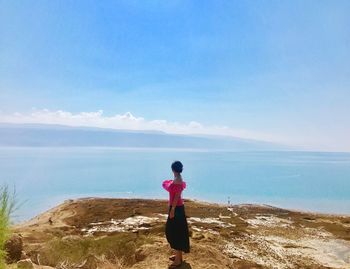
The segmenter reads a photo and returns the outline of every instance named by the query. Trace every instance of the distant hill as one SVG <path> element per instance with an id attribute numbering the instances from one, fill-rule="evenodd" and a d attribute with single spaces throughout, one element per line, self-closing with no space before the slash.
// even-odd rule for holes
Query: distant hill
<path id="1" fill-rule="evenodd" d="M 144 131 L 122 130 L 87 127 L 73 127 L 60 125 L 40 124 L 16 124 L 0 123 L 0 146 L 13 147 L 73 147 L 71 146 L 87 147 L 91 146 L 98 147 L 126 147 L 149 148 L 171 148 L 204 149 L 233 150 L 280 150 L 289 149 L 285 146 L 279 145 L 267 142 L 223 136 L 183 135 L 170 134 L 158 131 Z"/>

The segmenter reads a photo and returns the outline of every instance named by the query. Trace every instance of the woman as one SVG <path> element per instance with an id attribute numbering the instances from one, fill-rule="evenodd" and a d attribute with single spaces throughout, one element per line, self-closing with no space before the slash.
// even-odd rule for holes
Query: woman
<path id="1" fill-rule="evenodd" d="M 185 213 L 184 204 L 181 195 L 182 191 L 186 188 L 186 184 L 183 180 L 181 174 L 183 170 L 183 166 L 180 161 L 176 161 L 172 163 L 171 168 L 174 175 L 174 180 L 165 180 L 163 183 L 163 188 L 169 192 L 169 207 L 168 216 L 166 224 L 166 237 L 171 247 L 171 248 L 175 250 L 175 255 L 168 258 L 174 262 L 168 268 L 176 268 L 181 266 L 182 262 L 182 252 L 189 253 L 190 249 L 189 242 L 189 235 L 188 226 Z"/>

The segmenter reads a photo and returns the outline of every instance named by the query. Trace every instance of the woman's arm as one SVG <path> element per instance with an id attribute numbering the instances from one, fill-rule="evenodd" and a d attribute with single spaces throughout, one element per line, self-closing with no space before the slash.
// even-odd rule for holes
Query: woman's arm
<path id="1" fill-rule="evenodd" d="M 172 206 L 170 211 L 169 216 L 171 219 L 174 218 L 175 210 L 175 208 L 177 204 L 178 200 L 180 196 L 180 192 L 176 192 L 178 193 L 175 193 L 174 199 L 172 203 Z"/>

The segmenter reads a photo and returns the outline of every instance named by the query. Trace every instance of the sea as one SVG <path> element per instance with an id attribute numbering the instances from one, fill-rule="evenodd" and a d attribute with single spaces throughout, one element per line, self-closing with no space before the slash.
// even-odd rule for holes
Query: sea
<path id="1" fill-rule="evenodd" d="M 173 178 L 170 166 L 174 160 L 180 160 L 184 166 L 183 177 L 188 186 L 183 193 L 184 198 L 230 205 L 235 204 L 265 204 L 295 210 L 337 214 L 350 214 L 350 153 L 275 151 L 249 151 L 239 152 L 174 149 L 106 148 L 75 147 L 67 148 L 37 148 L 0 148 L 0 186 L 7 185 L 11 191 L 15 191 L 17 208 L 12 216 L 13 222 L 22 222 L 68 199 L 84 197 L 99 197 L 167 199 L 168 195 L 162 188 L 162 180 Z"/>

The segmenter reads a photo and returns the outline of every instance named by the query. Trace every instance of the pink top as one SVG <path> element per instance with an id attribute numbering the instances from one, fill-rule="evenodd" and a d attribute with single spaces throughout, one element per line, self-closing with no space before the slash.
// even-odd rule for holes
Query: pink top
<path id="1" fill-rule="evenodd" d="M 162 184 L 163 188 L 169 192 L 169 205 L 172 205 L 174 198 L 176 193 L 180 193 L 180 196 L 177 203 L 177 206 L 181 206 L 184 204 L 181 195 L 182 191 L 186 188 L 186 182 L 183 181 L 182 184 L 175 184 L 174 185 L 173 180 L 164 180 Z"/>

